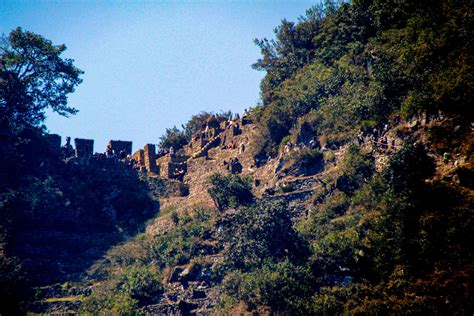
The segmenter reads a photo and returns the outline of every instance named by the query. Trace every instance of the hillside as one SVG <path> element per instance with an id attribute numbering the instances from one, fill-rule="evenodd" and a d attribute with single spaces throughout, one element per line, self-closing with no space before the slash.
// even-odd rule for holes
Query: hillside
<path id="1" fill-rule="evenodd" d="M 447 162 L 438 154 L 427 139 L 427 130 L 449 126 L 449 118 L 442 118 L 427 123 L 423 118 L 414 118 L 408 121 L 401 120 L 397 125 L 387 129 L 383 135 L 389 139 L 390 145 L 384 147 L 367 135 L 360 144 L 356 139 L 336 149 L 321 149 L 324 155 L 323 168 L 313 174 L 307 174 L 305 170 L 291 168 L 291 152 L 285 153 L 283 148 L 280 154 L 260 167 L 256 167 L 252 153 L 257 129 L 254 123 L 243 125 L 239 134 L 229 138 L 224 131 L 219 133 L 205 156 L 189 160 L 184 183 L 190 193 L 184 197 L 176 187 L 177 180 L 166 180 L 167 194 L 154 195 L 163 204 L 160 213 L 153 221 L 149 222 L 144 235 L 114 247 L 90 271 L 87 283 L 74 285 L 75 292 L 62 288 L 51 292 L 40 306 L 50 311 L 63 308 L 71 308 L 68 298 L 78 303 L 87 296 L 77 296 L 77 287 L 83 287 L 79 293 L 93 293 L 86 301 L 87 306 L 101 306 L 103 297 L 113 293 L 110 282 L 125 271 L 134 271 L 136 277 L 151 277 L 141 270 L 142 265 L 163 267 L 162 274 L 156 282 L 164 283 L 159 293 L 149 297 L 140 310 L 151 313 L 211 313 L 222 306 L 222 282 L 213 275 L 226 258 L 226 241 L 219 237 L 219 230 L 228 225 L 234 225 L 232 218 L 236 211 L 232 209 L 220 213 L 215 210 L 215 205 L 208 191 L 212 186 L 210 178 L 214 173 L 229 174 L 224 162 L 236 156 L 242 165 L 242 176 L 260 180 L 257 187 L 253 181 L 252 191 L 256 194 L 254 204 L 263 204 L 267 201 L 283 200 L 293 222 L 297 225 L 308 225 L 311 230 L 312 223 L 324 208 L 340 207 L 346 196 L 354 196 L 350 183 L 358 178 L 356 163 L 372 165 L 373 177 L 381 176 L 390 169 L 401 149 L 411 145 L 415 141 L 427 149 L 426 156 L 431 158 L 436 167 L 425 182 L 445 186 L 438 193 L 454 191 L 466 193 L 467 202 L 472 194 L 472 180 L 461 175 L 472 168 L 472 158 L 464 157 L 463 149 Z M 346 245 L 347 231 L 343 224 L 357 219 L 357 228 L 364 227 L 359 233 L 368 233 L 364 229 L 370 230 L 366 222 L 381 217 L 375 212 L 362 211 L 357 213 L 345 212 L 333 214 L 329 223 L 326 218 L 320 225 L 320 229 L 330 229 L 330 233 L 343 234 L 340 244 L 332 247 L 354 247 L 353 241 Z M 460 278 L 467 282 L 470 268 L 468 264 L 462 271 L 437 271 L 443 274 L 443 279 L 450 277 Z M 245 143 L 245 150 L 239 152 L 239 148 L 224 148 L 224 141 L 235 144 Z M 155 181 L 164 181 L 152 173 L 147 176 L 152 189 Z M 107 306 L 120 310 L 126 307 L 119 301 Z M 457 281 L 447 291 L 456 291 Z M 425 295 L 425 299 L 436 300 L 436 296 Z M 309 227 L 299 227 L 302 234 Z M 102 284 L 104 268 L 107 276 Z M 472 139 L 472 130 L 465 139 Z M 340 224 L 344 229 L 341 233 L 337 229 Z M 358 183 L 352 183 L 356 187 L 365 185 Z M 94 296 L 94 291 L 100 293 L 98 298 Z M 430 286 L 420 284 L 429 290 Z M 361 163 L 360 158 L 368 159 Z"/>
<path id="2" fill-rule="evenodd" d="M 16 171 L 3 176 L 1 208 L 8 215 L 2 221 L 1 291 L 12 303 L 2 309 L 21 313 L 232 314 L 467 314 L 474 313 L 474 249 L 472 244 L 474 211 L 474 125 L 471 108 L 473 87 L 472 26 L 474 11 L 472 4 L 440 1 L 434 3 L 354 1 L 350 4 L 329 1 L 311 8 L 295 23 L 284 20 L 275 30 L 275 40 L 255 40 L 263 55 L 253 67 L 266 73 L 261 85 L 261 103 L 242 114 L 200 112 L 180 128 L 167 129 L 157 152 L 152 144 L 113 164 L 104 166 L 78 159 L 64 159 L 39 128 L 27 129 L 2 140 L 3 164 Z M 128 168 L 132 156 L 138 168 Z"/>
<path id="3" fill-rule="evenodd" d="M 229 241 L 218 235 L 226 225 L 234 225 L 235 208 L 216 214 L 215 206 L 208 191 L 213 185 L 209 179 L 215 173 L 230 174 L 223 162 L 237 156 L 242 165 L 242 176 L 260 180 L 257 187 L 253 181 L 252 189 L 256 199 L 253 203 L 259 205 L 271 201 L 283 200 L 292 221 L 301 233 L 310 235 L 315 221 L 321 221 L 318 229 L 325 230 L 339 238 L 332 251 L 358 251 L 356 259 L 364 260 L 364 251 L 370 251 L 367 244 L 356 245 L 357 239 L 351 240 L 345 225 L 356 224 L 355 234 L 369 234 L 374 221 L 382 216 L 376 211 L 352 211 L 329 214 L 329 222 L 321 216 L 332 208 L 340 206 L 347 198 L 355 195 L 348 184 L 358 178 L 356 161 L 362 158 L 372 165 L 374 179 L 387 173 L 401 149 L 411 145 L 414 140 L 428 150 L 426 154 L 437 165 L 433 172 L 424 182 L 444 187 L 438 193 L 454 191 L 466 193 L 466 204 L 472 196 L 472 184 L 468 178 L 458 177 L 462 170 L 472 170 L 472 160 L 460 152 L 447 163 L 426 141 L 427 130 L 449 125 L 446 118 L 428 123 L 416 118 L 406 121 L 401 121 L 383 134 L 390 139 L 390 145 L 385 148 L 366 136 L 361 147 L 356 139 L 336 149 L 324 149 L 324 169 L 309 176 L 304 170 L 294 170 L 286 162 L 292 154 L 281 152 L 278 157 L 259 167 L 255 167 L 252 151 L 256 128 L 253 123 L 242 126 L 241 134 L 224 140 L 239 144 L 244 140 L 246 150 L 239 153 L 239 148 L 223 148 L 224 133 L 219 134 L 220 141 L 210 148 L 206 157 L 197 158 L 189 161 L 184 183 L 189 189 L 189 196 L 159 196 L 163 208 L 157 218 L 150 222 L 142 238 L 124 244 L 112 250 L 104 263 L 114 278 L 117 261 L 122 261 L 121 256 L 133 256 L 130 252 L 141 254 L 137 260 L 143 264 L 163 266 L 162 279 L 163 291 L 152 304 L 146 303 L 140 310 L 153 313 L 212 313 L 218 308 L 229 308 L 223 300 L 223 293 L 230 290 L 223 287 L 221 279 L 215 275 L 227 260 Z M 422 282 L 446 282 L 435 279 L 420 280 L 414 289 L 397 288 L 386 299 L 392 300 L 399 295 L 418 295 L 410 291 L 433 290 L 430 286 L 443 287 L 447 294 L 454 293 L 468 284 L 459 281 L 468 282 L 472 267 L 468 264 L 459 271 L 438 271 L 444 278 L 462 278 L 449 285 L 436 284 L 426 285 Z M 332 273 L 343 273 L 352 279 L 358 271 L 339 266 L 340 271 Z M 330 290 L 344 291 L 350 286 L 341 281 L 333 281 L 336 287 Z M 370 303 L 376 308 L 392 308 L 386 301 Z M 338 265 L 352 258 L 340 253 Z M 427 293 L 423 299 L 436 302 L 438 298 Z M 414 304 L 408 300 L 404 301 L 399 297 L 395 304 Z M 353 185 L 367 190 L 361 182 Z M 259 283 L 252 285 L 251 291 L 258 289 Z M 364 178 L 365 186 L 374 185 Z M 224 286 L 228 286 L 228 279 L 224 276 Z M 472 139 L 472 130 L 465 138 Z M 395 305 L 398 309 L 408 307 L 403 305 Z M 459 213 L 465 220 L 470 216 Z M 161 250 L 157 253 L 155 248 L 158 244 Z M 147 250 L 150 246 L 153 250 L 151 255 Z M 297 173 L 288 174 L 287 169 Z M 150 181 L 155 181 L 155 177 L 151 176 Z M 365 203 L 375 203 L 368 199 Z M 275 293 L 269 291 L 270 298 Z M 277 168 L 279 164 L 287 167 Z M 418 308 L 424 308 L 421 302 Z M 448 305 L 442 308 L 454 308 Z M 401 136 L 399 130 L 405 131 Z"/>

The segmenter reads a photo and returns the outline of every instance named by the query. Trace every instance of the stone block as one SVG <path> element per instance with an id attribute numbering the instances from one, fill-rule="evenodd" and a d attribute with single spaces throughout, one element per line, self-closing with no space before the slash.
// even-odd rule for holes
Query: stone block
<path id="1" fill-rule="evenodd" d="M 144 163 L 144 151 L 145 150 L 141 149 L 139 150 L 134 153 L 133 152 L 132 158 L 136 160 L 137 162 L 142 161 L 140 162 Z"/>
<path id="2" fill-rule="evenodd" d="M 173 172 L 171 164 L 171 159 L 168 154 L 156 160 L 157 168 L 159 169 L 159 173 L 160 177 L 168 179 L 172 178 Z"/>
<path id="3" fill-rule="evenodd" d="M 156 173 L 157 168 L 156 167 L 156 150 L 155 145 L 151 144 L 146 144 L 144 148 L 144 163 L 146 168 L 148 172 Z"/>
<path id="4" fill-rule="evenodd" d="M 47 133 L 46 138 L 50 144 L 51 144 L 53 148 L 60 148 L 61 146 L 61 136 L 56 134 L 48 134 Z"/>
<path id="5" fill-rule="evenodd" d="M 84 139 L 76 138 L 74 139 L 75 151 L 75 156 L 78 157 L 90 156 L 93 154 L 93 150 L 94 140 L 88 139 Z"/>

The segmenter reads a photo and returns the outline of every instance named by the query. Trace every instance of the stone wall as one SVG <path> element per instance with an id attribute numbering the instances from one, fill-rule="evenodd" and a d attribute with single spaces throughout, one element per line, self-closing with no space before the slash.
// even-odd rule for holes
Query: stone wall
<path id="1" fill-rule="evenodd" d="M 94 140 L 88 139 L 84 139 L 76 138 L 74 139 L 75 151 L 75 156 L 78 157 L 90 156 L 93 154 L 93 150 Z"/>
<path id="2" fill-rule="evenodd" d="M 169 154 L 158 159 L 156 159 L 157 171 L 161 178 L 170 179 L 174 178 L 174 172 L 176 168 L 181 169 L 187 172 L 187 160 L 190 156 L 184 156 L 180 157 L 176 156 L 171 157 Z"/>
<path id="3" fill-rule="evenodd" d="M 238 146 L 236 145 L 234 137 L 240 134 L 241 134 L 241 130 L 239 126 L 237 125 L 233 125 L 220 134 L 221 143 L 220 144 L 225 147 L 228 148 L 235 148 Z"/>
<path id="4" fill-rule="evenodd" d="M 197 138 L 191 142 L 189 149 L 190 149 L 188 153 L 187 151 L 187 154 L 191 155 L 199 151 L 207 142 L 207 140 L 203 138 Z"/>
<path id="5" fill-rule="evenodd" d="M 143 164 L 144 160 L 144 151 L 145 150 L 141 149 L 139 150 L 134 153 L 133 152 L 132 158 L 136 160 L 137 161 L 141 161 Z"/>
<path id="6" fill-rule="evenodd" d="M 172 171 L 170 164 L 171 164 L 171 159 L 169 155 L 166 155 L 156 160 L 156 165 L 159 166 L 159 173 L 160 177 L 167 179 L 171 178 L 173 173 L 173 169 Z"/>
<path id="7" fill-rule="evenodd" d="M 144 148 L 144 163 L 147 171 L 149 172 L 156 173 L 156 152 L 155 145 L 151 144 L 146 144 Z"/>
<path id="8" fill-rule="evenodd" d="M 53 148 L 57 148 L 61 147 L 61 136 L 56 134 L 48 134 L 47 133 L 46 138 L 51 144 Z"/>
<path id="9" fill-rule="evenodd" d="M 111 145 L 112 150 L 114 150 L 117 155 L 123 150 L 127 155 L 131 155 L 132 153 L 132 143 L 131 141 L 111 140 L 109 142 L 110 147 Z"/>

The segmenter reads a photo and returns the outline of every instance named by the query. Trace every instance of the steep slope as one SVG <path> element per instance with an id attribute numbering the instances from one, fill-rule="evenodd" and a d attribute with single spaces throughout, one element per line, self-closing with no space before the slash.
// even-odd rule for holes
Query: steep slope
<path id="1" fill-rule="evenodd" d="M 284 20 L 275 30 L 275 41 L 257 40 L 264 56 L 253 66 L 267 72 L 261 86 L 262 104 L 252 109 L 245 119 L 255 123 L 233 122 L 241 126 L 241 131 L 228 136 L 226 126 L 216 126 L 216 116 L 200 123 L 193 138 L 182 138 L 190 143 L 173 159 L 171 155 L 162 158 L 172 163 L 163 167 L 187 167 L 183 183 L 149 174 L 147 179 L 152 197 L 162 203 L 161 212 L 150 221 L 146 231 L 111 249 L 89 269 L 79 298 L 65 285 L 67 297 L 75 302 L 73 307 L 87 312 L 208 314 L 213 313 L 352 314 L 471 314 L 474 310 L 474 249 L 471 240 L 474 233 L 474 179 L 472 114 L 469 107 L 472 103 L 472 4 L 435 1 L 428 8 L 424 3 L 359 1 L 337 5 L 329 0 L 326 5 L 312 8 L 297 24 Z M 229 164 L 233 160 L 231 171 L 240 175 L 229 175 Z M 47 297 L 55 303 L 61 300 Z"/>

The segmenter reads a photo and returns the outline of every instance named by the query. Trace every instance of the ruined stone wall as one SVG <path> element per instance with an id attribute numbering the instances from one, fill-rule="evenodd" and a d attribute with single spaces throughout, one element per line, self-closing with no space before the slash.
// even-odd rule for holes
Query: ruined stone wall
<path id="1" fill-rule="evenodd" d="M 200 138 L 194 139 L 196 140 L 191 141 L 190 146 L 187 147 L 189 148 L 186 148 L 186 154 L 188 155 L 192 155 L 197 152 L 203 147 L 207 144 L 207 140 L 199 137 Z"/>
<path id="2" fill-rule="evenodd" d="M 157 174 L 159 174 L 161 178 L 170 179 L 174 179 L 174 172 L 176 168 L 181 169 L 187 172 L 187 160 L 190 156 L 181 156 L 183 157 L 174 156 L 172 157 L 167 155 L 156 159 L 157 170 Z"/>
<path id="3" fill-rule="evenodd" d="M 145 150 L 141 149 L 139 150 L 134 153 L 133 152 L 132 158 L 136 160 L 137 161 L 141 161 L 143 164 L 144 160 L 144 151 Z"/>
<path id="4" fill-rule="evenodd" d="M 116 154 L 118 154 L 123 150 L 127 155 L 131 155 L 132 153 L 132 143 L 131 141 L 111 140 L 110 139 L 109 144 Z"/>
<path id="5" fill-rule="evenodd" d="M 146 144 L 144 148 L 144 163 L 147 171 L 149 172 L 156 173 L 156 152 L 155 145 L 151 144 Z"/>
<path id="6" fill-rule="evenodd" d="M 156 163 L 159 168 L 159 173 L 160 177 L 168 179 L 172 177 L 173 171 L 171 168 L 170 163 L 171 165 L 171 159 L 168 154 L 156 160 Z"/>
<path id="7" fill-rule="evenodd" d="M 234 124 L 234 125 L 228 128 L 220 134 L 221 144 L 223 146 L 227 148 L 235 148 L 238 146 L 236 145 L 234 137 L 241 134 L 241 130 L 239 125 Z"/>
<path id="8" fill-rule="evenodd" d="M 46 138 L 50 144 L 51 144 L 53 148 L 57 148 L 61 147 L 61 136 L 56 134 L 48 134 L 47 133 Z"/>
<path id="9" fill-rule="evenodd" d="M 93 150 L 94 140 L 88 139 L 84 139 L 76 138 L 74 139 L 75 151 L 75 156 L 78 157 L 90 156 L 93 154 Z"/>

